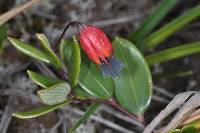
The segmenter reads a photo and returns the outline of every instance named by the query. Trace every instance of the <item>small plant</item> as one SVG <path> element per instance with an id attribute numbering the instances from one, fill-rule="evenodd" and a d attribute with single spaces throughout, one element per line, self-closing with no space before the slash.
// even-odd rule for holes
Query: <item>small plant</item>
<path id="1" fill-rule="evenodd" d="M 106 104 L 121 111 L 127 115 L 143 123 L 141 118 L 143 114 L 147 109 L 151 99 L 152 93 L 152 76 L 148 68 L 154 64 L 161 63 L 192 54 L 200 52 L 200 42 L 194 42 L 167 49 L 146 56 L 142 56 L 148 51 L 156 46 L 157 46 L 175 32 L 196 18 L 200 16 L 200 5 L 196 6 L 157 30 L 153 32 L 153 30 L 168 13 L 180 0 L 163 0 L 160 4 L 139 28 L 128 39 L 117 37 L 113 40 L 112 45 L 102 31 L 95 27 L 89 25 L 89 30 L 82 32 L 86 25 L 80 25 L 80 23 L 74 22 L 67 25 L 56 46 L 50 44 L 47 38 L 42 34 L 35 34 L 41 46 L 41 50 L 20 40 L 10 37 L 8 39 L 18 50 L 31 57 L 47 64 L 49 68 L 54 73 L 54 77 L 49 75 L 45 75 L 29 70 L 27 71 L 30 78 L 43 88 L 37 92 L 44 105 L 42 107 L 26 112 L 19 112 L 12 114 L 21 119 L 37 117 L 59 108 L 72 102 L 89 102 L 91 104 L 86 113 L 80 119 L 70 130 L 70 132 L 74 132 L 82 123 L 88 119 L 91 114 L 102 104 Z M 79 33 L 79 38 L 75 37 L 71 40 L 61 40 L 68 27 L 73 24 L 83 26 Z M 178 130 L 181 132 L 190 129 L 196 131 L 194 128 L 189 127 Z M 183 71 L 183 74 L 178 73 L 177 76 L 185 75 Z M 177 130 L 174 130 L 170 132 L 176 132 Z M 59 46 L 59 50 L 55 49 Z"/>
<path id="2" fill-rule="evenodd" d="M 121 111 L 139 121 L 142 122 L 138 116 L 142 115 L 148 106 L 150 101 L 152 84 L 151 80 L 151 76 L 148 65 L 140 52 L 132 43 L 125 39 L 117 37 L 113 42 L 112 45 L 109 43 L 111 49 L 113 46 L 113 51 L 117 60 L 110 54 L 111 50 L 106 51 L 106 49 L 101 52 L 100 49 L 96 49 L 92 54 L 86 50 L 94 50 L 89 48 L 93 48 L 94 46 L 90 47 L 89 44 L 85 44 L 89 40 L 83 40 L 86 42 L 80 42 L 83 48 L 87 45 L 87 49 L 84 49 L 89 57 L 84 56 L 84 54 L 80 49 L 78 41 L 75 36 L 72 41 L 62 41 L 59 52 L 61 56 L 61 61 L 52 48 L 44 34 L 35 34 L 41 45 L 42 51 L 17 39 L 8 37 L 8 40 L 20 51 L 29 56 L 53 66 L 56 72 L 57 78 L 46 75 L 42 75 L 39 73 L 28 70 L 28 74 L 30 78 L 43 88 L 37 92 L 41 100 L 46 105 L 32 111 L 15 113 L 14 116 L 21 118 L 29 118 L 36 117 L 61 107 L 74 101 L 84 102 L 86 101 L 92 103 L 88 110 L 89 114 L 87 114 L 80 119 L 82 121 L 87 119 L 98 107 L 102 103 L 109 105 Z M 103 55 L 103 52 L 109 56 L 104 58 L 101 54 Z M 88 59 L 91 58 L 96 64 L 101 63 L 96 65 Z M 71 128 L 71 132 L 75 130 L 77 126 Z M 121 64 L 122 61 L 125 66 L 124 68 Z M 98 33 L 93 32 L 95 36 Z M 102 40 L 106 42 L 110 40 Z M 131 69 L 133 65 L 135 69 Z M 101 38 L 102 32 L 99 37 Z M 83 36 L 82 39 L 86 39 Z M 65 71 L 67 69 L 69 73 Z M 101 41 L 101 39 L 96 41 Z"/>

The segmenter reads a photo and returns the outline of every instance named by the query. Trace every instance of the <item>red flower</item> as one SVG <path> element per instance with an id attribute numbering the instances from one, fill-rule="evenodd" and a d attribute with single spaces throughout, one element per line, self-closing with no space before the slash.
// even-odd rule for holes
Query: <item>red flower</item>
<path id="1" fill-rule="evenodd" d="M 96 27 L 88 25 L 89 26 L 83 25 L 80 29 L 80 35 L 79 37 L 81 46 L 90 59 L 94 61 L 95 63 L 99 65 L 101 64 L 101 60 L 105 62 L 107 62 L 106 59 L 112 55 L 112 46 L 109 40 L 102 30 Z"/>
<path id="2" fill-rule="evenodd" d="M 108 38 L 101 29 L 98 28 L 90 25 L 80 24 L 79 31 L 80 29 L 79 38 L 79 39 L 81 46 L 90 59 L 98 65 L 100 65 L 104 76 L 110 76 L 114 77 L 118 76 L 121 69 L 124 65 L 118 60 L 113 56 L 113 51 L 111 43 Z"/>
<path id="3" fill-rule="evenodd" d="M 55 52 L 56 50 L 56 49 L 68 28 L 72 25 L 80 26 L 79 27 L 79 39 L 81 46 L 90 59 L 98 65 L 100 65 L 102 72 L 104 76 L 110 76 L 115 77 L 119 76 L 119 74 L 121 70 L 124 66 L 120 61 L 113 56 L 113 50 L 112 45 L 108 38 L 101 29 L 91 25 L 87 25 L 76 21 L 71 21 L 73 22 L 68 23 L 63 31 L 56 44 L 54 48 Z"/>

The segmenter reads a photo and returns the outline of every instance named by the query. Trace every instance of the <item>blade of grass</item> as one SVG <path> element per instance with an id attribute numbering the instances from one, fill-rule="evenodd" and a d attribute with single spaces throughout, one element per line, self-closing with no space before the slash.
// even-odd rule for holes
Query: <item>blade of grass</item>
<path id="1" fill-rule="evenodd" d="M 130 37 L 130 40 L 134 43 L 139 44 L 141 43 L 136 43 L 141 40 L 155 28 L 158 24 L 171 10 L 180 0 L 163 0 L 163 1 L 159 3 L 157 7 L 155 7 L 155 8 L 149 16 L 140 26 Z M 137 45 L 140 47 L 141 47 L 141 45 Z"/>
<path id="2" fill-rule="evenodd" d="M 181 72 L 167 73 L 157 74 L 153 75 L 153 79 L 172 79 L 185 77 L 193 75 L 193 71 L 179 71 Z"/>
<path id="3" fill-rule="evenodd" d="M 0 28 L 0 54 L 4 53 L 3 52 L 3 42 L 5 39 L 7 35 L 7 30 L 8 30 L 6 26 L 5 25 L 1 25 Z"/>
<path id="4" fill-rule="evenodd" d="M 89 117 L 97 110 L 100 105 L 99 103 L 93 103 L 88 109 L 87 111 L 78 121 L 70 130 L 69 133 L 74 133 L 77 128 L 83 123 L 87 120 L 88 120 Z"/>
<path id="5" fill-rule="evenodd" d="M 144 40 L 145 44 L 149 46 L 148 47 L 152 48 L 153 47 L 157 46 L 158 45 L 172 34 L 178 30 L 183 27 L 187 24 L 192 21 L 196 18 L 200 16 L 200 4 L 195 7 L 184 13 L 184 14 L 173 20 L 158 30 L 154 32 Z"/>
<path id="6" fill-rule="evenodd" d="M 179 46 L 172 48 L 167 49 L 153 54 L 149 55 L 145 57 L 148 64 L 151 65 L 155 64 L 156 63 L 160 63 L 175 59 L 181 57 L 193 54 L 199 52 L 200 52 L 200 42 L 193 42 L 195 43 L 191 43 Z"/>

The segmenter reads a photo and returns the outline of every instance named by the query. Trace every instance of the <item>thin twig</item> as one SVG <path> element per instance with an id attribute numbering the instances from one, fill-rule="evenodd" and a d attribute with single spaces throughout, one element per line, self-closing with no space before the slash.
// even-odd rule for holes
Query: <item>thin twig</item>
<path id="1" fill-rule="evenodd" d="M 171 130 L 172 129 L 174 129 L 180 125 L 182 121 L 183 122 L 186 118 L 188 118 L 193 111 L 198 107 L 199 107 L 200 103 L 200 94 L 197 93 L 194 95 L 185 103 L 184 104 L 179 110 L 167 126 L 165 127 L 164 128 L 161 132 L 161 133 L 165 133 Z"/>
<path id="2" fill-rule="evenodd" d="M 153 120 L 145 129 L 143 132 L 144 133 L 152 133 L 154 129 L 155 129 L 157 125 L 159 125 L 164 118 L 165 118 L 175 110 L 180 107 L 189 96 L 195 92 L 185 92 L 187 93 L 183 93 L 176 95 L 174 99 L 167 105 L 165 109 L 160 112 Z"/>
<path id="3" fill-rule="evenodd" d="M 62 123 L 64 119 L 63 118 L 59 118 L 61 119 L 49 130 L 49 133 L 55 133 L 55 132 Z"/>
<path id="4" fill-rule="evenodd" d="M 134 132 L 129 130 L 116 124 L 109 121 L 105 119 L 92 115 L 90 118 L 90 119 L 95 120 L 95 121 L 100 123 L 111 128 L 116 130 L 117 131 L 124 133 L 136 133 Z M 63 108 L 67 110 L 67 113 L 69 111 L 81 116 L 84 115 L 85 112 L 82 111 L 77 109 L 71 108 Z"/>
<path id="5" fill-rule="evenodd" d="M 152 101 L 153 100 L 166 104 L 167 104 L 171 101 L 167 99 L 156 95 L 153 95 L 152 97 Z"/>
<path id="6" fill-rule="evenodd" d="M 118 110 L 130 117 L 136 120 L 142 124 L 144 124 L 144 120 L 142 116 L 138 116 L 130 112 L 129 112 L 119 105 L 115 99 L 110 99 L 106 101 L 105 100 L 105 104 L 109 105 Z"/>
<path id="7" fill-rule="evenodd" d="M 18 72 L 23 70 L 29 66 L 31 64 L 29 62 L 25 64 L 17 63 L 18 62 L 11 64 L 5 69 L 4 70 L 1 74 L 0 72 L 0 83 L 4 82 L 3 81 L 4 78 L 5 80 L 5 78 L 10 76 Z"/>
<path id="8" fill-rule="evenodd" d="M 93 25 L 101 27 L 104 27 L 112 25 L 120 24 L 134 21 L 137 21 L 143 18 L 146 14 L 145 12 L 142 16 L 140 15 L 135 14 L 133 15 L 123 17 L 113 18 L 105 20 L 97 21 L 92 23 Z"/>
<path id="9" fill-rule="evenodd" d="M 15 97 L 14 96 L 10 96 L 8 100 L 8 102 L 2 117 L 0 125 L 0 133 L 6 133 L 9 125 L 11 121 L 12 117 L 12 114 L 14 110 L 15 106 L 14 107 L 15 103 L 14 104 L 15 100 Z"/>
<path id="10" fill-rule="evenodd" d="M 39 2 L 41 0 L 32 0 L 24 4 L 14 8 L 11 10 L 1 15 L 0 16 L 0 25 L 4 24 L 5 23 L 12 18 L 23 11 L 30 8 L 31 7 Z"/>
<path id="11" fill-rule="evenodd" d="M 137 121 L 137 120 L 131 118 L 116 110 L 115 110 L 109 106 L 105 105 L 100 107 L 103 107 L 101 109 L 111 114 L 117 118 L 125 121 L 132 124 L 137 126 L 141 128 L 142 129 L 144 129 L 144 125 L 142 124 L 140 124 L 142 123 Z"/>
<path id="12" fill-rule="evenodd" d="M 175 96 L 175 95 L 165 90 L 165 89 L 154 85 L 153 89 L 159 93 L 164 94 L 162 95 L 166 96 L 170 98 L 174 98 Z"/>
<path id="13" fill-rule="evenodd" d="M 9 88 L 5 88 L 7 89 L 2 90 L 0 94 L 0 96 L 4 96 L 8 95 L 13 97 L 14 96 L 20 97 L 31 100 L 31 101 L 35 102 L 39 102 L 40 104 L 41 101 L 35 94 L 25 91 L 20 90 L 19 88 L 15 88 L 11 89 Z"/>
<path id="14" fill-rule="evenodd" d="M 189 118 L 183 121 L 180 126 L 184 126 L 189 124 L 195 121 L 200 120 L 200 109 L 195 110 L 192 114 L 191 114 Z"/>

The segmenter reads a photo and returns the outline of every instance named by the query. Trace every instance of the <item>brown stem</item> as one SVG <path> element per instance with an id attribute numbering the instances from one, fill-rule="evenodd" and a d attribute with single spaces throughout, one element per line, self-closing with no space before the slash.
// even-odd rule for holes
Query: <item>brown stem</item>
<path id="1" fill-rule="evenodd" d="M 115 101 L 117 100 L 112 99 L 108 99 L 110 100 L 105 101 L 105 104 L 109 105 L 115 108 L 121 112 L 134 119 L 138 121 L 144 125 L 145 125 L 144 122 L 144 117 L 142 116 L 138 116 L 130 112 L 129 112 L 126 110 Z"/>
<path id="2" fill-rule="evenodd" d="M 56 53 L 57 50 L 57 46 L 58 47 L 64 35 L 68 29 L 71 25 L 74 25 L 78 23 L 77 21 L 71 21 L 73 22 L 69 22 L 65 27 L 62 33 L 57 41 L 53 47 L 53 49 Z"/>
<path id="3" fill-rule="evenodd" d="M 40 0 L 32 0 L 22 5 L 16 7 L 12 9 L 1 15 L 0 16 L 0 25 L 1 25 L 5 23 L 9 20 L 25 10 L 30 8 L 34 5 L 40 2 Z"/>

